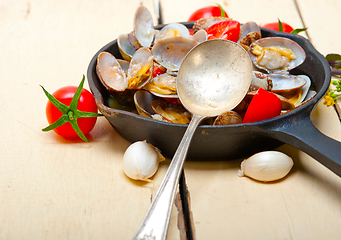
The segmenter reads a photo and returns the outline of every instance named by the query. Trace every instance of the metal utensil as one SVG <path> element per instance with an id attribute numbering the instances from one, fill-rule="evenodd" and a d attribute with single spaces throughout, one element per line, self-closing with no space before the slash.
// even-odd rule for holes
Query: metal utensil
<path id="1" fill-rule="evenodd" d="M 133 239 L 164 239 L 166 238 L 170 215 L 177 185 L 186 155 L 193 135 L 200 122 L 205 118 L 215 116 L 232 109 L 243 99 L 249 87 L 251 81 L 252 67 L 248 54 L 241 46 L 233 42 L 226 40 L 218 39 L 204 42 L 198 45 L 189 52 L 183 61 L 178 74 L 177 81 L 177 88 L 179 97 L 182 103 L 192 114 L 192 118 L 167 171 L 165 176 L 147 213 L 136 234 Z"/>

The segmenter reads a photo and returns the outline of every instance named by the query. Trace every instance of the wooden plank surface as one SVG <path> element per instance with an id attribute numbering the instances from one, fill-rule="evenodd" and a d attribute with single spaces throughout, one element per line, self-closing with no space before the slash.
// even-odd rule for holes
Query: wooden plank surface
<path id="1" fill-rule="evenodd" d="M 341 189 L 341 180 L 306 154 L 288 145 L 284 145 L 276 150 L 280 150 L 293 158 L 295 165 L 290 175 L 282 181 L 272 184 L 264 184 L 245 178 L 238 177 L 238 172 L 241 160 L 211 163 L 186 162 L 184 167 L 191 198 L 191 204 L 194 221 L 196 239 L 301 239 L 338 239 L 340 232 L 339 225 L 341 221 L 340 213 L 341 209 L 340 199 Z M 299 7 L 305 23 L 309 28 L 309 34 L 316 48 L 323 54 L 331 52 L 340 52 L 340 46 L 336 40 L 340 35 L 336 30 L 331 33 L 331 29 L 337 29 L 336 13 L 340 13 L 339 1 L 299 1 Z M 258 23 L 273 22 L 278 18 L 297 28 L 304 27 L 294 1 L 264 1 L 260 3 L 256 1 L 229 1 L 225 8 L 232 18 L 244 22 L 252 20 Z M 341 132 L 340 123 L 333 108 L 328 108 L 320 103 L 312 115 L 312 121 L 324 134 L 341 141 Z M 329 28 L 325 21 L 324 14 L 328 14 L 326 18 L 328 22 L 333 18 L 335 23 Z M 266 5 L 268 8 L 262 8 L 258 5 Z M 239 6 L 249 6 L 243 9 Z"/>
<path id="2" fill-rule="evenodd" d="M 130 32 L 133 27 L 133 15 L 140 2 L 132 1 L 54 1 L 25 0 L 17 1 L 6 0 L 0 2 L 1 52 L 0 58 L 2 70 L 0 97 L 1 126 L 0 163 L 0 239 L 130 239 L 139 226 L 162 179 L 168 166 L 169 160 L 162 163 L 153 183 L 146 184 L 128 180 L 122 170 L 122 155 L 130 143 L 117 134 L 104 118 L 99 119 L 89 138 L 91 143 L 65 141 L 52 132 L 44 133 L 40 130 L 48 125 L 45 116 L 45 107 L 47 100 L 39 85 L 43 85 L 50 93 L 65 85 L 78 85 L 93 55 L 104 45 L 116 38 L 122 33 Z M 168 235 L 173 239 L 180 239 L 177 220 L 178 210 L 174 207 Z M 141 1 L 151 10 L 153 6 L 152 1 Z"/>
<path id="3" fill-rule="evenodd" d="M 117 134 L 104 118 L 100 118 L 90 136 L 91 143 L 65 141 L 52 132 L 44 133 L 40 130 L 48 124 L 45 118 L 46 98 L 39 85 L 51 92 L 65 85 L 78 85 L 93 55 L 104 45 L 117 37 L 132 30 L 132 20 L 136 7 L 141 3 L 150 9 L 156 22 L 152 0 L 135 1 L 103 0 L 75 1 L 55 0 L 1 0 L 0 5 L 0 41 L 1 57 L 0 120 L 2 139 L 0 146 L 0 239 L 131 239 L 144 216 L 168 167 L 169 159 L 162 163 L 153 183 L 145 184 L 130 180 L 124 176 L 121 165 L 123 153 L 130 143 Z M 274 184 L 263 184 L 237 176 L 240 160 L 225 162 L 185 162 L 186 179 L 190 195 L 196 239 L 336 239 L 339 235 L 341 205 L 340 200 L 341 180 L 308 156 L 287 144 L 278 149 L 293 157 L 295 165 L 290 175 L 284 180 Z M 219 2 L 231 17 L 241 22 L 254 21 L 260 24 L 280 19 L 296 27 L 304 27 L 294 1 L 270 1 L 224 0 Z M 299 0 L 298 4 L 314 45 L 322 53 L 341 52 L 338 42 L 326 37 L 330 33 L 333 39 L 339 37 L 336 24 L 326 28 L 322 19 L 332 20 L 340 10 L 339 0 L 316 1 Z M 194 9 L 213 4 L 207 0 L 193 1 L 161 1 L 165 23 L 186 21 Z M 312 115 L 313 122 L 323 133 L 341 141 L 341 127 L 334 110 L 319 104 Z M 167 239 L 181 239 L 178 207 L 174 206 Z"/>

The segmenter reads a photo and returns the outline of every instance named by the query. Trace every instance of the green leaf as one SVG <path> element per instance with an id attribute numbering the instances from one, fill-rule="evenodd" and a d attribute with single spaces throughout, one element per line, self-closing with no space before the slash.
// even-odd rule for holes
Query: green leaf
<path id="1" fill-rule="evenodd" d="M 283 27 L 282 23 L 278 17 L 279 31 L 282 32 L 283 32 Z"/>
<path id="2" fill-rule="evenodd" d="M 77 89 L 74 95 L 70 104 L 69 109 L 74 112 L 78 109 L 77 108 L 78 103 L 83 87 L 85 79 L 85 78 L 84 74 L 80 84 Z"/>
<path id="3" fill-rule="evenodd" d="M 44 131 L 49 131 L 54 129 L 68 122 L 69 120 L 67 115 L 63 114 L 59 119 L 47 127 L 41 130 Z"/>
<path id="4" fill-rule="evenodd" d="M 327 54 L 327 56 L 325 57 L 328 62 L 340 60 L 341 62 L 341 55 L 337 54 Z"/>
<path id="5" fill-rule="evenodd" d="M 47 97 L 51 103 L 55 106 L 63 113 L 68 111 L 69 107 L 66 105 L 60 102 L 52 95 L 46 91 L 44 87 L 40 85 L 44 92 Z"/>
<path id="6" fill-rule="evenodd" d="M 221 5 L 217 3 L 216 3 L 220 9 L 221 11 L 221 17 L 226 17 L 225 12 Z"/>
<path id="7" fill-rule="evenodd" d="M 293 29 L 295 30 L 291 31 L 291 34 L 299 34 L 299 33 L 307 30 L 307 28 L 297 28 L 299 29 Z"/>
<path id="8" fill-rule="evenodd" d="M 77 120 L 75 117 L 74 119 L 73 119 L 69 121 L 71 124 L 71 125 L 75 131 L 78 135 L 83 141 L 90 142 L 85 136 L 81 130 L 80 129 L 78 125 Z"/>

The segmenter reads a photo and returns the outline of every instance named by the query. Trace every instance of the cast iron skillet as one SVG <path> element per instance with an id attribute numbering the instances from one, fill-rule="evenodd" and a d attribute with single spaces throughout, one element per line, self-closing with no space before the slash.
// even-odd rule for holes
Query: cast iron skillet
<path id="1" fill-rule="evenodd" d="M 281 36 L 294 40 L 304 48 L 307 56 L 305 62 L 290 73 L 295 74 L 304 74 L 310 77 L 317 94 L 313 99 L 299 108 L 280 116 L 270 119 L 252 123 L 223 126 L 217 126 L 203 125 L 199 127 L 193 137 L 188 153 L 188 159 L 209 161 L 220 160 L 229 160 L 247 157 L 260 151 L 271 150 L 285 143 L 297 148 L 305 152 L 335 173 L 341 177 L 341 143 L 326 136 L 314 127 L 310 119 L 310 114 L 319 100 L 323 97 L 329 87 L 331 76 L 329 64 L 321 54 L 315 50 L 309 41 L 301 36 L 277 32 L 261 28 L 263 37 Z M 95 98 L 99 109 L 119 134 L 130 142 L 145 140 L 160 149 L 165 156 L 172 158 L 188 126 L 179 124 L 168 123 L 146 118 L 133 113 L 108 107 L 107 101 L 109 94 L 96 75 L 96 69 L 97 57 L 100 52 L 106 51 L 111 53 L 118 58 L 121 58 L 117 45 L 118 41 L 114 40 L 103 47 L 94 55 L 88 67 L 87 76 L 90 88 Z M 184 23 L 189 29 L 194 23 Z M 160 29 L 164 25 L 160 25 L 156 28 Z"/>

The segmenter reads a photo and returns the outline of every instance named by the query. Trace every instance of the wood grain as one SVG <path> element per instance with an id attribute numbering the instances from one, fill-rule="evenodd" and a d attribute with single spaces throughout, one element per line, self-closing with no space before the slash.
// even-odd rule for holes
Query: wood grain
<path id="1" fill-rule="evenodd" d="M 116 38 L 122 33 L 127 33 L 133 29 L 133 17 L 136 7 L 141 3 L 150 8 L 156 23 L 152 0 L 133 1 L 105 0 L 74 1 L 58 0 L 1 0 L 0 5 L 1 51 L 0 126 L 1 130 L 0 163 L 0 239 L 131 239 L 140 224 L 167 169 L 170 160 L 163 161 L 153 183 L 142 183 L 129 180 L 122 171 L 122 155 L 130 143 L 118 134 L 104 118 L 100 118 L 89 137 L 90 143 L 68 141 L 51 132 L 44 133 L 40 130 L 48 125 L 45 116 L 46 98 L 39 84 L 51 92 L 64 85 L 78 85 L 92 57 L 102 46 Z M 303 152 L 285 145 L 277 149 L 290 155 L 296 164 L 287 178 L 274 184 L 264 184 L 237 176 L 240 160 L 225 162 L 185 162 L 185 169 L 196 239 L 337 239 L 340 233 L 341 191 L 341 180 Z M 309 28 L 309 36 L 320 53 L 341 52 L 337 39 L 340 35 L 334 25 L 328 25 L 340 10 L 339 0 L 317 1 L 299 0 L 298 4 L 305 23 Z M 302 27 L 303 23 L 293 1 L 261 0 L 257 1 L 237 0 L 218 1 L 226 10 L 231 17 L 241 22 L 254 21 L 260 24 L 280 19 L 296 27 Z M 186 21 L 194 9 L 213 4 L 206 0 L 173 1 L 161 1 L 165 22 Z M 334 110 L 320 103 L 312 115 L 313 122 L 323 133 L 341 141 L 340 123 Z M 178 209 L 174 205 L 167 239 L 181 239 L 178 223 Z"/>

